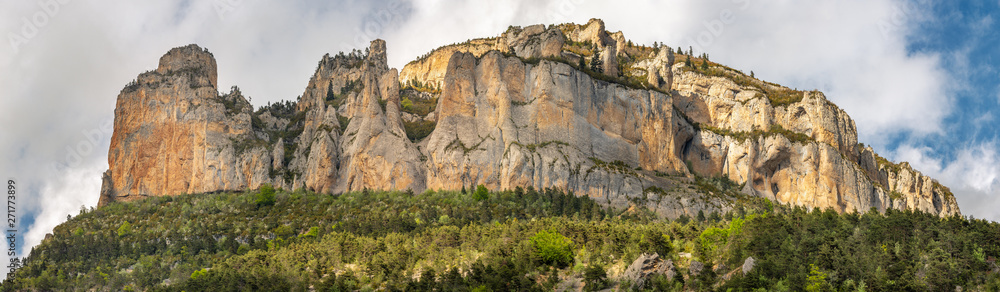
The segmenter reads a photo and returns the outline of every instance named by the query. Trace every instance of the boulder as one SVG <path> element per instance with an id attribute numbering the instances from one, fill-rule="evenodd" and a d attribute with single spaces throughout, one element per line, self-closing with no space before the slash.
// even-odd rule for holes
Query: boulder
<path id="1" fill-rule="evenodd" d="M 743 275 L 745 275 L 749 273 L 755 266 L 755 259 L 751 257 L 748 256 L 745 260 L 741 268 Z"/>
<path id="2" fill-rule="evenodd" d="M 662 260 L 657 253 L 649 254 L 643 253 L 633 263 L 629 265 L 622 275 L 621 279 L 632 283 L 632 288 L 640 290 L 643 288 L 647 280 L 656 275 L 665 275 L 668 279 L 672 279 L 676 274 L 672 260 L 668 259 Z"/>
<path id="3" fill-rule="evenodd" d="M 696 277 L 697 276 L 702 272 L 704 268 L 704 264 L 698 261 L 692 260 L 689 265 L 689 274 Z"/>

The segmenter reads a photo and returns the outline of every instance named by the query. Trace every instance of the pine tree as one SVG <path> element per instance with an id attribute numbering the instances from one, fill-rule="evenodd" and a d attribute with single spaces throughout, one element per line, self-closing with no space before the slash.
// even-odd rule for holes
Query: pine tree
<path id="1" fill-rule="evenodd" d="M 326 101 L 330 101 L 335 99 L 335 95 L 332 89 L 333 87 L 332 80 L 329 84 L 325 99 Z"/>
<path id="2" fill-rule="evenodd" d="M 678 47 L 676 51 L 679 54 L 684 54 L 684 53 L 681 47 Z"/>
<path id="3" fill-rule="evenodd" d="M 601 73 L 603 73 L 603 62 L 600 58 L 599 54 L 595 52 L 594 56 L 591 59 L 590 66 L 590 70 L 594 72 Z"/>
<path id="4" fill-rule="evenodd" d="M 708 60 L 706 59 L 701 60 L 703 61 L 701 65 L 701 69 L 703 70 L 707 70 L 709 66 L 708 65 Z"/>
<path id="5" fill-rule="evenodd" d="M 691 59 L 691 54 L 687 55 L 687 58 L 685 62 L 685 66 L 689 67 L 693 67 L 693 65 Z"/>

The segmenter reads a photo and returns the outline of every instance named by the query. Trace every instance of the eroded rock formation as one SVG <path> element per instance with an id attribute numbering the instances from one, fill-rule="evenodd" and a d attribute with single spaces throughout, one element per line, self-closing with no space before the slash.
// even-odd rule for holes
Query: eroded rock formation
<path id="1" fill-rule="evenodd" d="M 892 164 L 858 143 L 854 121 L 819 92 L 803 92 L 760 81 L 723 66 L 700 69 L 686 66 L 671 48 L 632 45 L 621 32 L 607 33 L 601 20 L 580 25 L 512 27 L 499 36 L 442 47 L 405 66 L 400 73 L 386 65 L 386 42 L 376 39 L 366 51 L 323 57 L 298 101 L 270 104 L 255 111 L 235 86 L 228 94 L 218 94 L 215 61 L 210 53 L 194 45 L 173 49 L 161 58 L 159 69 L 142 74 L 119 94 L 108 169 L 103 179 L 101 204 L 150 196 L 251 189 L 266 182 L 282 188 L 332 193 L 366 189 L 406 190 L 457 189 L 482 184 L 491 189 L 512 189 L 516 187 L 561 188 L 617 208 L 644 206 L 670 217 L 729 209 L 734 199 L 691 187 L 697 177 L 723 177 L 742 186 L 742 193 L 792 205 L 835 209 L 841 212 L 910 208 L 943 216 L 960 212 L 948 189 L 904 164 Z"/>

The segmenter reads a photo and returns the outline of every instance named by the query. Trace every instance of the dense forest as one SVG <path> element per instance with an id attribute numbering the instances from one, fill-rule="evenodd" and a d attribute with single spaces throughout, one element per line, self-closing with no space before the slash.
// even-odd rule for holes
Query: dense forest
<path id="1" fill-rule="evenodd" d="M 833 211 L 774 205 L 764 199 L 746 199 L 730 212 L 703 214 L 668 221 L 640 208 L 606 210 L 592 200 L 555 190 L 520 189 L 492 193 L 482 186 L 462 191 L 428 191 L 419 194 L 401 191 L 363 191 L 336 195 L 273 189 L 267 186 L 255 191 L 158 197 L 85 210 L 54 229 L 54 234 L 35 248 L 15 277 L 4 282 L 2 290 L 159 291 L 368 291 L 372 290 L 437 291 L 545 291 L 581 287 L 588 292 L 605 289 L 665 291 L 906 291 L 999 290 L 1000 223 L 961 217 L 940 218 L 920 212 L 897 211 L 839 214 Z M 640 287 L 622 274 L 640 255 L 654 253 L 672 262 L 676 273 L 650 275 Z M 749 257 L 756 263 L 746 274 L 740 270 Z"/>

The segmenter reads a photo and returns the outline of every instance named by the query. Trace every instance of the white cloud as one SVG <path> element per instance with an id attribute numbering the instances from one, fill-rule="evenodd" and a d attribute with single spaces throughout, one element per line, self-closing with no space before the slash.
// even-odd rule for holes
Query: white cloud
<path id="1" fill-rule="evenodd" d="M 950 187 L 956 195 L 963 214 L 971 215 L 996 221 L 1000 221 L 1000 199 L 996 196 L 1000 189 L 1000 156 L 998 144 L 994 142 L 962 147 L 958 150 L 954 159 L 946 162 L 932 154 L 933 150 L 926 147 L 915 147 L 908 145 L 901 146 L 896 150 L 895 157 L 901 161 L 908 161 L 915 168 L 930 176 L 938 179 L 943 184 Z"/>
<path id="2" fill-rule="evenodd" d="M 101 185 L 100 175 L 107 169 L 106 164 L 95 164 L 82 167 L 65 169 L 61 171 L 53 171 L 53 179 L 47 181 L 36 199 L 39 206 L 43 206 L 30 229 L 24 235 L 24 243 L 28 246 L 34 246 L 40 243 L 46 234 L 52 232 L 53 228 L 67 219 L 67 215 L 76 216 L 80 211 L 81 207 L 88 206 L 96 206 L 97 198 L 93 196 L 80 196 L 81 193 L 99 193 Z"/>

